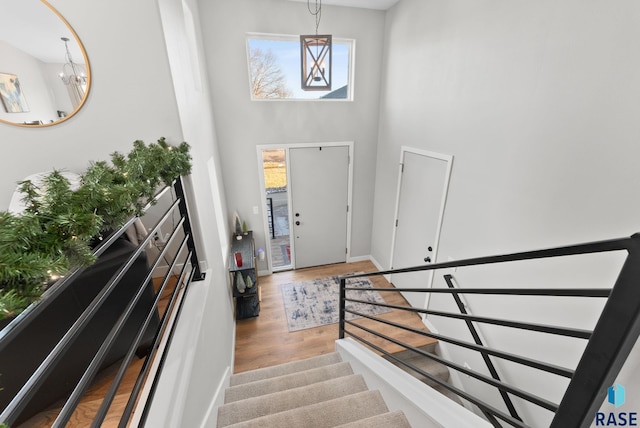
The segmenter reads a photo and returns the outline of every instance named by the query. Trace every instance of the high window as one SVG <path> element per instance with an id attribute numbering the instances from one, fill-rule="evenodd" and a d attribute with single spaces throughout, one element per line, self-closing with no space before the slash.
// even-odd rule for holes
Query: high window
<path id="1" fill-rule="evenodd" d="M 249 69 L 250 95 L 253 100 L 336 100 L 351 101 L 353 97 L 353 81 L 352 77 L 353 63 L 354 40 L 348 39 L 333 38 L 332 55 L 332 87 L 330 91 L 302 91 L 301 86 L 300 55 L 300 36 L 275 35 L 271 34 L 250 34 L 247 38 L 247 53 Z"/>

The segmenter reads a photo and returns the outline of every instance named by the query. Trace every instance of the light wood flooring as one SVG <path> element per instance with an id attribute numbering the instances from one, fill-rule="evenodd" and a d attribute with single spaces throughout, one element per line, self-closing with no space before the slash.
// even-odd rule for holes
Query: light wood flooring
<path id="1" fill-rule="evenodd" d="M 260 316 L 254 318 L 237 321 L 235 359 L 235 373 L 334 352 L 334 341 L 338 339 L 338 325 L 334 324 L 293 332 L 288 331 L 280 288 L 281 284 L 357 272 L 372 272 L 377 269 L 370 261 L 355 263 L 341 264 L 283 272 L 258 278 L 262 296 Z M 119 365 L 117 364 L 100 373 L 84 396 L 81 403 L 67 426 L 72 427 L 88 427 L 110 385 Z M 127 399 L 144 361 L 136 358 L 131 364 L 105 421 L 102 427 L 116 427 Z M 416 314 L 395 310 L 378 317 L 406 324 L 421 329 L 426 329 Z M 42 427 L 50 427 L 60 408 L 55 406 L 48 411 L 43 412 L 20 425 L 21 428 Z M 381 331 L 418 347 L 434 342 L 434 340 L 407 332 L 392 332 L 393 328 L 383 325 Z M 407 305 L 405 299 L 398 293 L 381 293 L 389 304 Z M 365 332 L 359 331 L 366 338 L 370 339 L 391 352 L 396 352 L 400 350 L 396 345 L 389 346 L 388 342 L 371 339 Z M 376 287 L 393 287 L 382 277 L 373 277 L 372 281 Z M 366 325 L 382 325 L 365 319 L 356 321 Z M 167 299 L 163 296 L 160 311 L 161 316 Z"/>
<path id="2" fill-rule="evenodd" d="M 338 323 L 294 332 L 288 330 L 280 287 L 283 284 L 357 272 L 376 272 L 375 265 L 369 261 L 362 262 L 338 264 L 276 273 L 268 276 L 260 277 L 258 282 L 261 289 L 260 313 L 258 317 L 237 321 L 236 328 L 235 363 L 234 372 L 238 373 L 246 371 L 333 352 L 338 335 Z M 428 345 L 436 340 L 404 331 L 366 319 L 359 319 L 357 323 L 368 326 L 374 326 L 380 331 L 417 347 Z M 427 330 L 417 314 L 392 309 L 392 311 L 378 316 L 381 318 Z M 359 335 L 392 353 L 401 351 L 400 347 L 387 341 L 372 339 L 368 333 L 354 327 L 347 327 Z M 389 304 L 407 305 L 406 300 L 398 293 L 383 292 L 382 295 Z M 381 276 L 370 278 L 376 287 L 393 287 Z"/>
<path id="3" fill-rule="evenodd" d="M 121 362 L 119 361 L 97 374 L 92 383 L 83 396 L 78 406 L 66 426 L 67 428 L 76 427 L 86 427 L 90 426 L 120 367 Z M 114 428 L 118 426 L 131 392 L 144 364 L 145 359 L 134 357 L 130 364 L 102 425 L 103 428 Z M 18 428 L 42 428 L 51 427 L 64 403 L 60 402 L 59 404 L 51 406 L 51 408 L 36 415 L 18 426 Z M 170 279 L 158 303 L 158 312 L 160 319 L 164 315 L 172 292 L 177 282 L 177 276 Z M 162 282 L 162 278 L 154 278 L 153 283 L 155 291 L 158 291 Z"/>

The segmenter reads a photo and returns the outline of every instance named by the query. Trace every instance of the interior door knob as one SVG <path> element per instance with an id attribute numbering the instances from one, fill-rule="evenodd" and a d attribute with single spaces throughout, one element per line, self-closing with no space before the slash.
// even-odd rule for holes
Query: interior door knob
<path id="1" fill-rule="evenodd" d="M 428 248 L 429 253 L 430 252 L 434 251 L 433 250 L 433 249 L 430 245 Z"/>
<path id="2" fill-rule="evenodd" d="M 429 257 L 425 257 L 424 260 L 424 262 L 428 262 L 427 263 L 431 262 L 431 258 Z"/>
<path id="3" fill-rule="evenodd" d="M 298 227 L 300 225 L 300 221 L 296 221 L 295 223 Z"/>

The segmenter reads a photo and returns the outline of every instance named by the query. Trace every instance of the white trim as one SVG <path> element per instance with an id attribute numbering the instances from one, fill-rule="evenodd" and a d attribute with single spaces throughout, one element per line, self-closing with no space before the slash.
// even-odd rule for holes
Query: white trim
<path id="1" fill-rule="evenodd" d="M 202 324 L 193 325 L 197 317 L 181 317 L 176 320 L 177 310 L 182 300 L 188 297 L 184 290 L 192 290 L 191 286 L 187 288 L 181 287 L 176 299 L 175 305 L 167 325 L 176 324 L 176 330 L 169 344 L 169 334 L 163 335 L 153 360 L 149 374 L 142 388 L 138 402 L 131 418 L 131 426 L 138 426 L 141 420 L 143 412 L 149 398 L 154 378 L 158 372 L 162 354 L 167 353 L 165 361 L 151 405 L 147 420 L 153 419 L 153 417 L 170 418 L 168 426 L 178 426 L 182 419 L 184 408 L 184 400 L 180 399 L 188 388 L 187 382 L 191 375 L 193 366 L 193 355 L 184 350 L 195 346 Z M 171 411 L 161 415 L 154 415 L 154 404 L 158 402 L 172 403 Z M 211 273 L 209 270 L 205 276 L 205 286 L 211 281 Z M 171 389 L 165 386 L 171 384 Z M 206 291 L 209 287 L 202 287 Z"/>
<path id="2" fill-rule="evenodd" d="M 363 376 L 369 389 L 376 389 L 380 391 L 390 411 L 402 410 L 413 427 L 490 428 L 491 424 L 477 415 L 446 397 L 429 386 L 369 350 L 350 338 L 335 341 L 335 349 L 341 355 L 342 360 L 350 363 L 354 372 Z"/>
<path id="3" fill-rule="evenodd" d="M 225 389 L 229 387 L 231 374 L 231 367 L 227 367 L 223 377 L 219 383 L 214 396 L 200 425 L 201 428 L 213 427 L 217 426 L 218 408 L 224 404 Z"/>
<path id="4" fill-rule="evenodd" d="M 259 191 L 262 205 L 263 221 L 263 235 L 265 238 L 265 251 L 268 251 L 266 259 L 267 259 L 268 271 L 261 271 L 260 275 L 268 275 L 274 272 L 271 257 L 271 249 L 269 244 L 268 221 L 266 210 L 266 199 L 262 150 L 284 149 L 286 157 L 287 185 L 287 199 L 289 214 L 289 230 L 293 232 L 293 219 L 290 187 L 291 179 L 290 181 L 289 149 L 294 148 L 335 147 L 347 147 L 349 159 L 348 170 L 348 202 L 349 210 L 347 214 L 347 225 L 346 238 L 347 250 L 345 260 L 350 261 L 353 206 L 353 175 L 354 153 L 354 141 L 345 141 L 341 142 L 321 142 L 260 145 L 256 146 L 258 161 Z M 295 240 L 290 239 L 291 257 L 291 269 L 295 269 Z"/>
<path id="5" fill-rule="evenodd" d="M 367 255 L 363 256 L 350 257 L 345 261 L 348 263 L 352 263 L 364 261 L 372 261 L 371 256 Z"/>
<path id="6" fill-rule="evenodd" d="M 447 164 L 438 220 L 436 227 L 436 233 L 433 245 L 433 262 L 436 263 L 438 254 L 439 244 L 444 216 L 453 161 L 453 156 L 405 146 L 401 146 L 400 160 L 398 174 L 398 180 L 395 209 L 393 221 L 391 252 L 390 257 L 390 266 L 394 267 L 394 258 L 397 228 L 395 223 L 399 216 L 401 186 L 403 178 L 402 170 L 406 152 L 445 161 Z M 430 271 L 427 287 L 429 288 L 433 285 L 434 271 Z M 428 306 L 429 298 L 430 297 L 426 296 L 425 303 L 425 307 Z M 426 317 L 422 316 L 423 320 Z"/>

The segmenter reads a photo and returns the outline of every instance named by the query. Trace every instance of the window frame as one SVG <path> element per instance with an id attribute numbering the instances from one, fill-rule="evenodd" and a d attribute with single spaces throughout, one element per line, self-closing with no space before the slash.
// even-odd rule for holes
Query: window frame
<path id="1" fill-rule="evenodd" d="M 250 45 L 250 40 L 260 39 L 270 41 L 288 41 L 300 43 L 300 35 L 278 34 L 270 33 L 246 32 L 245 43 L 248 84 L 248 89 L 250 100 L 258 102 L 267 101 L 281 102 L 286 101 L 319 102 L 354 102 L 354 81 L 356 39 L 337 37 L 333 37 L 332 45 L 341 44 L 348 46 L 347 94 L 347 98 L 302 98 L 298 97 L 278 98 L 255 98 L 252 93 L 251 82 Z M 299 67 L 296 71 L 298 76 L 300 74 Z M 338 89 L 338 88 L 328 92 L 329 93 Z"/>

